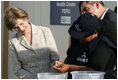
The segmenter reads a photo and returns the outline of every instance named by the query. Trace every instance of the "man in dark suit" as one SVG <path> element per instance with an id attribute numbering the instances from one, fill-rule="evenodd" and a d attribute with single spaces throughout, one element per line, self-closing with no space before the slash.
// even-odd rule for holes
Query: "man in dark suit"
<path id="1" fill-rule="evenodd" d="M 110 9 L 106 8 L 103 2 L 101 1 L 80 1 L 79 5 L 80 13 L 81 14 L 86 13 L 84 12 L 88 12 L 91 13 L 95 15 L 101 20 L 106 20 L 110 22 L 114 27 L 117 33 L 117 14 L 113 11 Z M 70 47 L 72 43 L 76 41 L 72 39 L 70 35 L 69 37 L 69 45 Z"/>
<path id="2" fill-rule="evenodd" d="M 104 3 L 101 1 L 80 1 L 79 7 L 80 9 L 80 13 L 82 14 L 86 12 L 87 12 L 91 13 L 95 15 L 101 20 L 106 19 L 110 21 L 114 26 L 117 31 L 117 14 L 113 11 L 105 7 Z"/>

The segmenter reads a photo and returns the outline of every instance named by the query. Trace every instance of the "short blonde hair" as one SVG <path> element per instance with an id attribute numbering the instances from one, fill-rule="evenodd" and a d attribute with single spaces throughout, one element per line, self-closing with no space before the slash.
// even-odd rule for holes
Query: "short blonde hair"
<path id="1" fill-rule="evenodd" d="M 7 26 L 8 30 L 12 30 L 15 26 L 17 19 L 21 18 L 22 19 L 28 19 L 28 13 L 24 10 L 23 10 L 20 8 L 14 7 L 10 7 L 12 8 L 8 8 L 5 13 L 4 17 L 5 25 Z"/>

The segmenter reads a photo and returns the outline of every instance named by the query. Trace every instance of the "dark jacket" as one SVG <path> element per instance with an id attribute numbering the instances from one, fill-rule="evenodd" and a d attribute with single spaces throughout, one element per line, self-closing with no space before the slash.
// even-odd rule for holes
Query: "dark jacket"
<path id="1" fill-rule="evenodd" d="M 106 19 L 110 21 L 112 23 L 113 23 L 114 26 L 117 31 L 117 14 L 113 11 L 109 9 L 108 10 L 105 15 L 103 19 L 103 20 Z"/>

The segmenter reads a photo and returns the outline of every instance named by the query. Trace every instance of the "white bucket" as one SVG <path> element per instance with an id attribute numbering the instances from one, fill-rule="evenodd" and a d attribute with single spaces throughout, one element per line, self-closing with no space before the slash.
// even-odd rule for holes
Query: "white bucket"
<path id="1" fill-rule="evenodd" d="M 73 71 L 71 72 L 72 76 L 72 79 L 104 79 L 104 76 L 105 72 L 97 71 Z"/>
<path id="2" fill-rule="evenodd" d="M 44 73 L 38 73 L 37 75 L 39 79 L 66 79 L 66 74 L 64 73 L 65 74 L 57 73 L 53 73 L 48 72 Z"/>

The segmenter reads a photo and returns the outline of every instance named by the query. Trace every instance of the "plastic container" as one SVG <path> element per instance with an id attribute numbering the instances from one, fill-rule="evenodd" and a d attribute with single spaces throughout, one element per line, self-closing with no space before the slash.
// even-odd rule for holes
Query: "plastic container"
<path id="1" fill-rule="evenodd" d="M 63 74 L 59 73 L 51 73 L 48 72 L 44 73 L 38 73 L 37 75 L 39 79 L 66 79 L 66 74 L 64 72 Z"/>
<path id="2" fill-rule="evenodd" d="M 72 77 L 72 79 L 104 79 L 104 76 L 105 72 L 97 71 L 73 71 L 72 73 L 71 71 Z"/>

